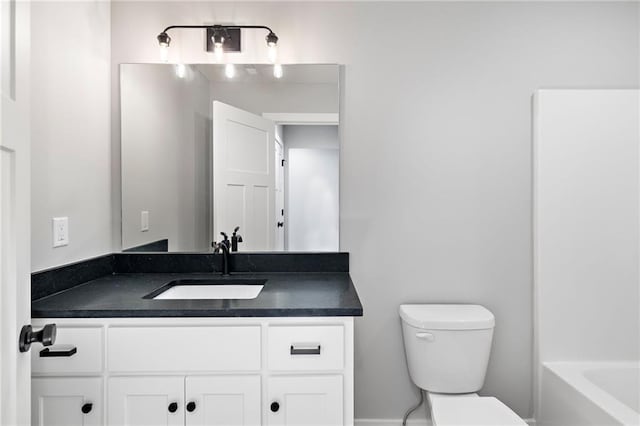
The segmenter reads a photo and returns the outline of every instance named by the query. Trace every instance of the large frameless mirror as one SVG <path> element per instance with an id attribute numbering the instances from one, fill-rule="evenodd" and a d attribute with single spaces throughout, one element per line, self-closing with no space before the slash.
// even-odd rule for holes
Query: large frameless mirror
<path id="1" fill-rule="evenodd" d="M 335 65 L 284 65 L 280 78 L 274 76 L 272 65 L 235 65 L 232 76 L 224 65 L 122 64 L 120 70 L 122 204 L 122 248 L 127 251 L 211 252 L 212 242 L 221 240 L 224 233 L 237 244 L 237 251 L 339 251 L 339 67 Z"/>

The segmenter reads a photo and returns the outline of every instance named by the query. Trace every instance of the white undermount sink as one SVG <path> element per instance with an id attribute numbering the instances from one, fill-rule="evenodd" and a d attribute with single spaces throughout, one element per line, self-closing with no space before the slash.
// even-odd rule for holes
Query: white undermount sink
<path id="1" fill-rule="evenodd" d="M 222 299 L 254 299 L 259 295 L 263 288 L 266 280 L 226 279 L 207 279 L 197 280 L 193 279 L 191 280 L 178 280 L 170 282 L 144 297 L 145 299 L 164 300 L 199 300 Z"/>

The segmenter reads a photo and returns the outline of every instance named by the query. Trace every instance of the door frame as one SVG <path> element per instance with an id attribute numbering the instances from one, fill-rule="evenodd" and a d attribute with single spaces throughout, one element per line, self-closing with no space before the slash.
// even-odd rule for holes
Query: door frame
<path id="1" fill-rule="evenodd" d="M 277 125 L 339 125 L 339 113 L 262 113 L 263 117 L 273 121 Z"/>

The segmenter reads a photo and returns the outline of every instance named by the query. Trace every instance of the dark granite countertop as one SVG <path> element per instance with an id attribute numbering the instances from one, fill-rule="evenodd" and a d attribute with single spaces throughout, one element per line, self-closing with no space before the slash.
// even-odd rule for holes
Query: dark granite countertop
<path id="1" fill-rule="evenodd" d="M 54 294 L 32 301 L 32 318 L 95 318 L 118 317 L 226 317 L 361 316 L 363 312 L 361 303 L 348 272 L 281 272 L 277 273 L 235 273 L 232 278 L 262 279 L 267 280 L 262 291 L 256 299 L 202 300 L 165 300 L 143 299 L 144 296 L 173 280 L 186 279 L 221 278 L 220 273 L 119 273 L 103 276 Z"/>

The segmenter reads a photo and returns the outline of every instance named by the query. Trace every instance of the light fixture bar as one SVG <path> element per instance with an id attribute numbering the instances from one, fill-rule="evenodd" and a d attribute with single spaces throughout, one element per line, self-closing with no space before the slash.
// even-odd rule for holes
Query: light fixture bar
<path id="1" fill-rule="evenodd" d="M 172 25 L 165 28 L 158 37 L 160 43 L 160 37 L 168 37 L 168 31 L 176 29 L 205 29 L 207 32 L 207 51 L 213 51 L 213 43 L 210 38 L 217 32 L 227 33 L 226 40 L 237 40 L 229 45 L 229 41 L 224 42 L 226 52 L 227 48 L 234 49 L 229 51 L 240 51 L 240 30 L 245 29 L 262 29 L 269 32 L 266 38 L 268 46 L 277 43 L 278 38 L 272 30 L 268 26 L 252 25 Z M 171 40 L 169 36 L 169 42 Z"/>
<path id="2" fill-rule="evenodd" d="M 237 52 L 241 51 L 241 30 L 246 29 L 255 29 L 269 31 L 265 39 L 267 46 L 267 55 L 268 61 L 274 65 L 274 77 L 281 78 L 283 74 L 282 67 L 279 62 L 277 48 L 278 38 L 270 27 L 259 25 L 172 25 L 165 28 L 157 37 L 160 48 L 161 58 L 164 62 L 168 61 L 171 38 L 168 34 L 169 30 L 180 29 L 205 29 L 207 36 L 207 51 L 215 53 L 217 62 L 224 63 L 224 52 Z M 228 71 L 227 76 L 231 79 L 235 71 Z M 231 66 L 226 69 L 231 70 Z"/>

